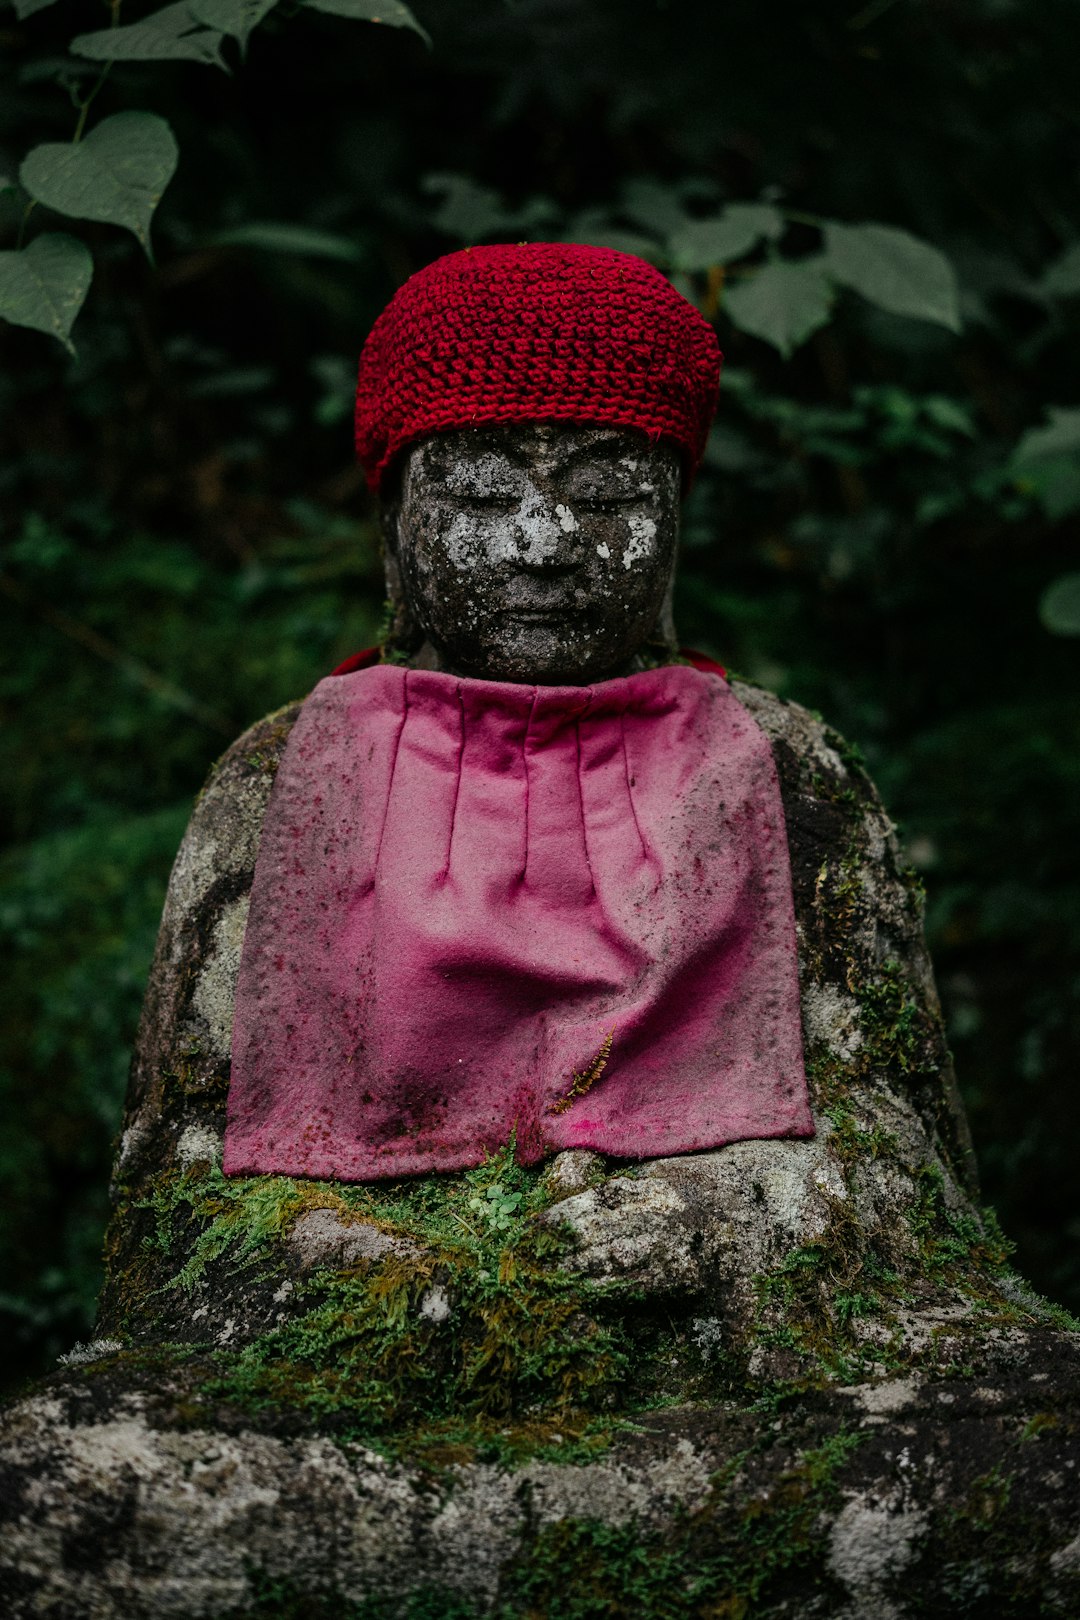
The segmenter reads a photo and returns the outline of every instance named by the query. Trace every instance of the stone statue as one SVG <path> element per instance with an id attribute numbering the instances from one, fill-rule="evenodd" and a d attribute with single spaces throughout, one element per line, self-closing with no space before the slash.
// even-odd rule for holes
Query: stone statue
<path id="1" fill-rule="evenodd" d="M 435 383 L 411 399 L 360 403 L 360 449 L 381 497 L 392 626 L 385 646 L 241 736 L 210 774 L 176 861 L 152 971 L 116 1163 L 98 1339 L 9 1412 L 0 1439 L 8 1479 L 0 1584 L 11 1615 L 236 1616 L 313 1612 L 400 1615 L 968 1615 L 1072 1615 L 1080 1603 L 1079 1344 L 1068 1323 L 1012 1275 L 1001 1235 L 978 1207 L 974 1165 L 922 934 L 921 895 L 872 784 L 843 741 L 807 711 L 680 654 L 670 611 L 680 495 L 711 408 L 708 343 L 609 385 L 562 420 L 526 402 L 515 420 L 474 398 L 446 407 L 446 345 L 456 306 L 441 300 L 439 339 L 375 331 L 378 366 L 424 364 Z M 297 1174 L 296 1141 L 245 1124 L 274 1117 L 268 1096 L 304 1101 L 306 1083 L 261 1067 L 281 1005 L 287 1030 L 323 1016 L 292 931 L 284 873 L 333 918 L 333 886 L 303 887 L 311 850 L 333 863 L 347 798 L 328 773 L 352 699 L 374 675 L 393 693 L 461 689 L 463 725 L 474 684 L 522 687 L 542 704 L 567 691 L 666 690 L 702 679 L 745 719 L 732 734 L 763 750 L 740 808 L 751 820 L 775 790 L 786 849 L 753 892 L 778 923 L 743 985 L 781 985 L 740 1026 L 741 995 L 715 1008 L 749 1097 L 784 1067 L 785 1087 L 749 1127 L 673 1100 L 613 1150 L 601 1129 L 605 1093 L 626 1113 L 618 1030 L 532 1115 L 512 1096 L 518 1151 L 500 1134 L 438 1165 L 441 1122 L 405 1110 L 386 1165 L 316 1156 Z M 593 304 L 613 278 L 622 290 L 612 322 L 638 358 L 649 334 L 630 311 L 655 272 L 607 249 L 536 248 L 454 254 L 452 275 L 509 277 L 505 309 L 486 286 L 503 346 L 525 340 L 507 389 L 534 387 L 538 321 L 558 292 L 552 353 L 562 362 L 607 341 Z M 712 967 L 673 1024 L 671 1069 L 683 1063 L 721 967 Z M 679 927 L 704 952 L 716 934 L 706 872 Z M 790 918 L 794 1007 L 802 1045 L 787 1045 L 782 918 Z M 752 875 L 756 841 L 717 813 L 712 848 L 744 853 Z M 387 789 L 404 865 L 426 829 Z M 389 972 L 418 959 L 387 898 Z M 627 404 L 654 387 L 666 428 L 651 436 Z M 488 1035 L 463 989 L 461 1041 L 481 1052 Z M 322 1034 L 286 1049 L 299 1067 L 325 1067 Z M 302 989 L 273 997 L 273 942 Z M 545 958 L 546 982 L 575 985 L 572 917 L 560 979 Z M 326 794 L 332 815 L 301 826 L 300 799 Z M 512 278 L 523 263 L 544 294 L 532 304 Z M 561 822 L 590 829 L 584 806 L 565 805 Z M 467 385 L 490 393 L 492 377 L 470 365 Z M 665 818 L 649 805 L 641 845 Z M 405 1174 L 402 1142 L 422 1155 Z"/>

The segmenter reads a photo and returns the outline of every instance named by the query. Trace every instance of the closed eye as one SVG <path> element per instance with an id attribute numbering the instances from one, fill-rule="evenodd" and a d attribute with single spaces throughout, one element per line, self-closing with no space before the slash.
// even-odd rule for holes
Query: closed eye
<path id="1" fill-rule="evenodd" d="M 452 500 L 471 507 L 484 507 L 508 509 L 516 509 L 520 504 L 521 496 L 510 492 L 502 492 L 457 490 L 449 493 Z"/>
<path id="2" fill-rule="evenodd" d="M 641 503 L 647 497 L 637 492 L 627 492 L 604 496 L 568 497 L 567 503 L 571 510 L 602 511 L 615 507 Z"/>

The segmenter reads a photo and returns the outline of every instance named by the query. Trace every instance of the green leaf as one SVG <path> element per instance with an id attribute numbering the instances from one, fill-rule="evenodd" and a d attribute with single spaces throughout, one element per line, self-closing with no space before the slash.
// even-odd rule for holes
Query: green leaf
<path id="1" fill-rule="evenodd" d="M 773 345 L 785 358 L 829 319 L 833 296 L 829 281 L 821 272 L 819 259 L 794 262 L 778 260 L 765 265 L 744 280 L 730 285 L 725 296 L 724 307 L 736 327 Z"/>
<path id="2" fill-rule="evenodd" d="M 554 210 L 550 201 L 541 197 L 530 198 L 521 208 L 509 208 L 497 191 L 478 184 L 468 176 L 450 173 L 426 175 L 422 181 L 422 189 L 431 196 L 443 195 L 432 222 L 436 228 L 464 242 L 472 243 L 494 235 L 515 232 L 519 239 L 551 220 Z"/>
<path id="3" fill-rule="evenodd" d="M 928 395 L 922 400 L 922 407 L 925 414 L 935 425 L 947 431 L 957 432 L 972 440 L 978 438 L 970 407 L 946 396 Z"/>
<path id="4" fill-rule="evenodd" d="M 1060 577 L 1049 586 L 1042 596 L 1039 606 L 1039 616 L 1044 627 L 1056 635 L 1080 636 L 1080 573 L 1071 573 Z"/>
<path id="5" fill-rule="evenodd" d="M 750 252 L 761 239 L 775 240 L 783 233 L 784 221 L 778 210 L 767 204 L 732 204 L 714 219 L 693 220 L 683 225 L 669 237 L 668 247 L 674 269 L 684 271 L 697 271 L 728 263 Z"/>
<path id="6" fill-rule="evenodd" d="M 916 318 L 941 325 L 956 333 L 960 330 L 958 283 L 951 265 L 941 252 L 903 230 L 877 224 L 847 225 L 828 221 L 824 226 L 825 247 L 824 266 L 830 276 L 888 313 Z"/>
<path id="7" fill-rule="evenodd" d="M 20 169 L 20 181 L 36 200 L 59 212 L 80 218 L 115 224 L 131 230 L 149 254 L 149 225 L 155 209 L 176 168 L 179 152 L 168 122 L 154 114 L 132 111 L 119 113 L 101 122 L 79 144 L 49 143 L 31 150 Z"/>
<path id="8" fill-rule="evenodd" d="M 1049 419 L 1048 424 L 1026 431 L 1012 454 L 1012 462 L 1020 466 L 1049 457 L 1080 453 L 1080 408 L 1048 407 L 1046 413 Z"/>
<path id="9" fill-rule="evenodd" d="M 251 222 L 213 235 L 211 245 L 251 247 L 271 252 L 335 259 L 345 262 L 356 262 L 364 258 L 365 250 L 358 244 L 342 236 L 288 223 L 266 222 Z"/>
<path id="10" fill-rule="evenodd" d="M 191 14 L 199 22 L 209 28 L 236 38 L 239 42 L 242 51 L 246 49 L 249 35 L 277 4 L 279 0 L 189 0 Z"/>
<path id="11" fill-rule="evenodd" d="M 1080 508 L 1080 408 L 1048 407 L 1045 424 L 1028 430 L 1013 451 L 1008 464 L 1008 472 L 1026 493 L 1034 496 L 1050 520 L 1055 522 Z"/>
<path id="12" fill-rule="evenodd" d="M 179 0 L 135 24 L 79 35 L 70 42 L 70 49 L 74 54 L 96 60 L 191 60 L 228 69 L 220 53 L 221 32 L 203 28 L 188 0 Z"/>
<path id="13" fill-rule="evenodd" d="M 1080 459 L 1074 454 L 1061 456 L 1047 456 L 1018 466 L 1014 460 L 1009 469 L 1017 486 L 1025 493 L 1034 496 L 1049 520 L 1055 522 L 1080 509 Z"/>
<path id="14" fill-rule="evenodd" d="M 12 0 L 18 19 L 22 21 L 54 4 L 56 0 Z"/>
<path id="15" fill-rule="evenodd" d="M 626 182 L 623 187 L 618 211 L 642 229 L 662 238 L 671 236 L 687 222 L 688 217 L 679 191 L 652 179 L 636 178 Z"/>
<path id="16" fill-rule="evenodd" d="M 1080 241 L 1065 250 L 1062 255 L 1049 266 L 1038 284 L 1038 290 L 1042 295 L 1050 297 L 1068 297 L 1080 294 Z"/>
<path id="17" fill-rule="evenodd" d="M 10 322 L 54 336 L 74 355 L 74 349 L 69 334 L 87 293 L 93 275 L 93 260 L 84 243 L 65 233 L 47 233 L 37 237 L 23 250 L 0 252 L 0 316 Z"/>
<path id="18" fill-rule="evenodd" d="M 416 32 L 430 48 L 433 40 L 408 7 L 399 0 L 305 0 L 307 7 L 330 15 L 357 20 L 364 20 L 393 27 L 410 29 Z"/>

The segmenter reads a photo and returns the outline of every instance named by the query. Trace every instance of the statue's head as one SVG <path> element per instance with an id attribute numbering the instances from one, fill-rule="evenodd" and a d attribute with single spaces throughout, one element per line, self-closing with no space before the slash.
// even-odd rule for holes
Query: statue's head
<path id="1" fill-rule="evenodd" d="M 539 683 L 585 684 L 630 672 L 675 650 L 670 602 L 681 496 L 698 464 L 715 405 L 720 355 L 709 324 L 653 267 L 613 250 L 559 244 L 471 249 L 439 260 L 407 281 L 378 321 L 361 356 L 357 409 L 357 448 L 382 510 L 394 648 L 423 665 L 484 678 Z"/>

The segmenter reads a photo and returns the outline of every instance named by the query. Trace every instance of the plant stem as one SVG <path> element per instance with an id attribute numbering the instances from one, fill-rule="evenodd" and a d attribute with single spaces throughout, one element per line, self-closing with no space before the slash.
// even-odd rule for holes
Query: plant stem
<path id="1" fill-rule="evenodd" d="M 105 82 L 113 64 L 111 60 L 103 65 L 94 84 L 85 98 L 75 103 L 80 111 L 72 141 L 73 146 L 82 140 L 89 109 Z M 107 0 L 110 16 L 110 28 L 114 29 L 118 26 L 122 0 Z"/>

